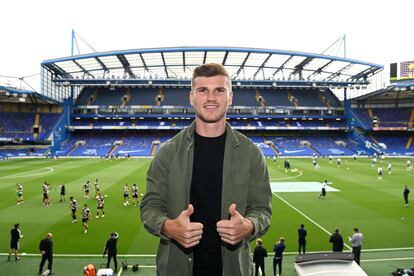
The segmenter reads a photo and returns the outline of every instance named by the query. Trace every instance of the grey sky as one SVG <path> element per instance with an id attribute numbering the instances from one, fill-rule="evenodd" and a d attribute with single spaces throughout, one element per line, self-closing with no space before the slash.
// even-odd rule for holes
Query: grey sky
<path id="1" fill-rule="evenodd" d="M 414 60 L 414 36 L 412 35 L 414 2 L 409 0 L 379 1 L 368 0 L 326 1 L 319 0 L 275 1 L 214 0 L 206 1 L 162 1 L 158 0 L 142 1 L 73 0 L 69 1 L 46 0 L 42 1 L 17 0 L 1 1 L 0 8 L 3 14 L 0 18 L 0 75 L 20 77 L 40 73 L 40 61 L 70 55 L 71 43 L 71 30 L 74 29 L 99 52 L 104 51 L 156 47 L 179 46 L 231 46 L 265 48 L 320 53 L 345 33 L 347 45 L 347 57 L 386 65 L 393 61 Z M 26 79 L 37 91 L 40 86 L 40 75 Z M 328 52 L 335 56 L 337 47 Z M 81 45 L 82 53 L 86 53 L 87 48 Z M 0 78 L 0 85 L 5 85 L 5 79 Z M 14 86 L 19 87 L 19 82 L 9 82 Z M 338 53 L 342 55 L 343 49 Z"/>

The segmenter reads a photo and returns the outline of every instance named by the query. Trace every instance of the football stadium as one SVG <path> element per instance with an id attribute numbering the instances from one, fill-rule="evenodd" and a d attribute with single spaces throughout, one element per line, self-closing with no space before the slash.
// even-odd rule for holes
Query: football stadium
<path id="1" fill-rule="evenodd" d="M 106 267 L 106 259 L 101 258 L 110 233 L 118 233 L 118 275 L 156 275 L 156 256 L 159 239 L 146 231 L 140 218 L 139 204 L 146 192 L 146 175 L 152 161 L 161 147 L 195 120 L 195 111 L 189 100 L 192 74 L 197 66 L 209 63 L 221 64 L 227 69 L 232 81 L 233 101 L 226 114 L 226 121 L 231 127 L 247 136 L 262 152 L 266 161 L 272 195 L 272 217 L 269 230 L 261 237 L 269 256 L 266 260 L 266 274 L 272 275 L 273 250 L 280 237 L 284 237 L 286 245 L 283 262 L 283 275 L 389 275 L 398 268 L 408 269 L 414 266 L 414 212 L 410 193 L 407 204 L 404 200 L 404 189 L 414 189 L 412 164 L 414 152 L 414 61 L 385 64 L 328 55 L 284 50 L 236 47 L 164 47 L 91 53 L 45 60 L 41 64 L 41 91 L 37 92 L 0 85 L 0 203 L 1 253 L 0 270 L 2 275 L 33 275 L 37 270 L 40 259 L 39 242 L 53 232 L 53 269 L 56 275 L 83 275 L 85 266 L 92 263 L 97 269 Z M 360 265 L 356 268 L 352 258 L 338 261 L 348 265 L 343 271 L 329 266 L 336 261 L 325 257 L 332 251 L 330 237 L 338 228 L 344 240 L 344 253 L 351 253 L 352 245 L 348 238 L 353 235 L 353 228 L 358 228 L 364 237 Z M 320 257 L 304 264 L 298 258 L 298 229 L 302 223 L 307 231 L 306 255 Z M 20 223 L 19 260 L 9 254 L 10 231 L 16 223 Z M 85 203 L 90 211 L 87 229 L 80 221 Z M 72 216 L 71 196 L 77 201 L 77 218 Z M 97 209 L 100 200 L 105 202 L 104 214 Z M 251 243 L 251 254 L 256 246 L 254 239 Z M 390 82 L 383 86 L 385 77 Z"/>

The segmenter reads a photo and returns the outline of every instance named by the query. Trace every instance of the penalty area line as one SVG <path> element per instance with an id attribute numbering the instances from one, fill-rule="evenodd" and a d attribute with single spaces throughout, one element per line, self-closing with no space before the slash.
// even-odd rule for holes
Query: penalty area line
<path id="1" fill-rule="evenodd" d="M 375 259 L 371 259 L 361 260 L 361 262 L 378 262 L 389 261 L 393 261 L 410 260 L 414 260 L 414 257 L 402 257 L 398 258 L 391 258 Z"/>
<path id="2" fill-rule="evenodd" d="M 275 193 L 272 194 L 274 195 L 281 200 L 290 207 L 307 219 L 319 228 L 324 232 L 330 236 L 331 236 L 331 233 L 326 229 L 318 223 L 305 214 L 287 201 Z M 352 248 L 348 245 L 345 243 L 344 242 L 344 246 L 351 250 Z"/>

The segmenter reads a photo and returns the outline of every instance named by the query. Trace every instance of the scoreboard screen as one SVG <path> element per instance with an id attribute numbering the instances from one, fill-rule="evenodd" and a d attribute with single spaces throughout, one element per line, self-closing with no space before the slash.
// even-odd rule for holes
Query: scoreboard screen
<path id="1" fill-rule="evenodd" d="M 391 63 L 390 66 L 390 80 L 393 81 L 414 80 L 414 61 L 403 61 L 405 62 Z"/>

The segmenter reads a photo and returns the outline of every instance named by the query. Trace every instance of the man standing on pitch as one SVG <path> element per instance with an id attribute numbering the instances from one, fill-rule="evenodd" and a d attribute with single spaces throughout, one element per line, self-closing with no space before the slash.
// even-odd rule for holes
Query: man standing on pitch
<path id="1" fill-rule="evenodd" d="M 12 251 L 14 251 L 15 257 L 15 261 L 17 261 L 21 258 L 18 256 L 19 246 L 19 240 L 24 237 L 23 236 L 21 233 L 20 228 L 20 224 L 18 223 L 16 223 L 11 231 L 11 237 L 10 248 L 8 257 L 8 261 L 10 261 Z"/>
<path id="2" fill-rule="evenodd" d="M 45 265 L 46 259 L 48 262 L 48 266 L 49 274 L 52 274 L 53 252 L 53 250 L 52 233 L 48 233 L 46 238 L 41 240 L 39 247 L 39 249 L 41 252 L 42 257 L 39 268 L 39 274 L 41 274 L 43 269 L 44 263 Z"/>
<path id="3" fill-rule="evenodd" d="M 408 202 L 409 204 L 408 200 L 408 196 L 410 192 L 410 191 L 407 185 L 406 184 L 403 192 L 403 193 L 405 205 L 405 207 L 408 207 Z"/>
<path id="4" fill-rule="evenodd" d="M 283 257 L 283 253 L 286 247 L 284 242 L 284 238 L 282 236 L 277 243 L 275 245 L 273 251 L 274 251 L 273 268 L 273 274 L 274 276 L 278 275 L 282 275 L 282 267 Z M 278 266 L 279 268 L 279 272 L 277 275 L 276 272 Z"/>
<path id="5" fill-rule="evenodd" d="M 360 233 L 358 228 L 354 228 L 354 235 L 353 233 L 352 237 L 348 237 L 352 245 L 352 252 L 354 255 L 354 259 L 355 261 L 359 266 L 360 262 L 361 249 L 362 247 L 363 237 L 362 233 Z"/>
<path id="6" fill-rule="evenodd" d="M 152 234 L 161 237 L 157 257 L 157 276 L 216 275 L 251 275 L 253 269 L 250 260 L 250 241 L 262 235 L 268 230 L 271 217 L 271 193 L 266 163 L 261 150 L 246 137 L 226 123 L 226 110 L 232 102 L 233 94 L 230 76 L 221 64 L 205 64 L 194 69 L 189 99 L 196 113 L 195 121 L 170 140 L 161 146 L 147 173 L 147 191 L 141 202 L 141 218 L 146 229 Z"/>
<path id="7" fill-rule="evenodd" d="M 261 239 L 257 239 L 256 243 L 256 247 L 254 251 L 253 257 L 253 261 L 255 264 L 255 276 L 258 276 L 259 274 L 259 267 L 260 267 L 262 274 L 260 275 L 265 276 L 265 258 L 268 256 L 267 253 L 266 249 L 262 246 L 262 241 Z"/>
<path id="8" fill-rule="evenodd" d="M 302 251 L 304 255 L 306 252 L 306 243 L 307 231 L 304 226 L 304 224 L 301 224 L 299 229 L 298 230 L 298 250 L 299 254 L 301 254 L 301 250 Z"/>
<path id="9" fill-rule="evenodd" d="M 343 250 L 344 244 L 343 239 L 340 233 L 338 228 L 336 228 L 334 233 L 331 236 L 329 242 L 332 243 L 333 248 L 333 252 L 342 252 Z"/>
<path id="10" fill-rule="evenodd" d="M 110 234 L 110 239 L 108 239 L 106 243 L 105 248 L 103 255 L 104 258 L 105 256 L 105 255 L 108 251 L 107 268 L 109 268 L 111 259 L 113 258 L 114 262 L 115 273 L 116 272 L 117 272 L 118 261 L 117 260 L 117 244 L 118 238 L 119 236 L 117 232 L 114 232 Z"/>

